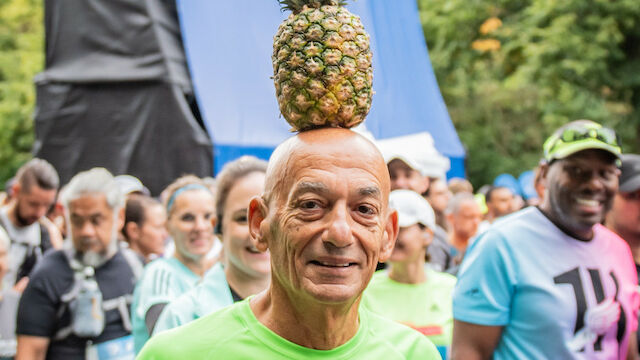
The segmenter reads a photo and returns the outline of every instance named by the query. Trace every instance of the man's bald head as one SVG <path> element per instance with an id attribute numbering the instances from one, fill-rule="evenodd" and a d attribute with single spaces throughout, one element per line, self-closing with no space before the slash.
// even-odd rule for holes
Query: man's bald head
<path id="1" fill-rule="evenodd" d="M 382 195 L 386 199 L 390 190 L 390 184 L 388 170 L 383 158 L 376 146 L 364 137 L 353 131 L 341 128 L 322 128 L 314 130 L 302 132 L 290 138 L 277 147 L 270 158 L 266 176 L 265 193 L 264 198 L 267 203 L 271 202 L 278 193 L 289 188 L 294 178 L 294 174 L 303 167 L 321 167 L 335 164 L 335 160 L 339 159 L 342 167 L 351 166 L 355 168 L 365 167 L 380 180 Z"/>

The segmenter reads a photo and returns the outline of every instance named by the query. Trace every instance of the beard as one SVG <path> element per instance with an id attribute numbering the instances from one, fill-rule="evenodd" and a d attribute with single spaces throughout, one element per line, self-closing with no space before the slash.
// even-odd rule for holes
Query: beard
<path id="1" fill-rule="evenodd" d="M 37 221 L 38 219 L 23 217 L 20 212 L 19 209 L 19 205 L 15 207 L 15 214 L 14 214 L 19 227 L 25 227 L 31 225 Z"/>

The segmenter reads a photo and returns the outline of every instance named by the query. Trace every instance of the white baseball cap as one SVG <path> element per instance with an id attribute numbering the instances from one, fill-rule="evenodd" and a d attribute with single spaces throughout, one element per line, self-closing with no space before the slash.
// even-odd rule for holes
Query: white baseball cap
<path id="1" fill-rule="evenodd" d="M 149 189 L 145 187 L 139 179 L 133 176 L 124 174 L 126 175 L 119 175 L 114 178 L 116 182 L 122 193 L 127 195 L 131 193 L 138 192 L 148 196 L 150 195 Z"/>
<path id="2" fill-rule="evenodd" d="M 420 133 L 408 135 L 385 139 L 377 140 L 376 144 L 382 154 L 384 159 L 387 164 L 395 159 L 399 159 L 418 172 L 423 176 L 439 178 L 445 178 L 445 174 L 450 168 L 450 160 L 438 152 L 435 147 L 433 139 L 427 131 Z"/>
<path id="3" fill-rule="evenodd" d="M 407 227 L 419 223 L 435 231 L 435 215 L 433 210 L 428 201 L 416 192 L 409 190 L 395 190 L 390 193 L 389 200 L 389 206 L 397 210 L 398 211 L 399 225 L 401 227 Z"/>

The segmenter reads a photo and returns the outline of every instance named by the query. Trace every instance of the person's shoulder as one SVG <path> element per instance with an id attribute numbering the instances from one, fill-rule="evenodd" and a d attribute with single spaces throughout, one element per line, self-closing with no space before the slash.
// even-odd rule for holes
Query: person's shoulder
<path id="1" fill-rule="evenodd" d="M 594 227 L 594 239 L 597 239 L 594 246 L 601 247 L 603 252 L 607 251 L 612 253 L 612 258 L 617 258 L 619 262 L 625 260 L 630 264 L 635 264 L 629 244 L 615 232 L 601 224 L 596 224 Z"/>
<path id="2" fill-rule="evenodd" d="M 488 247 L 507 244 L 513 244 L 522 242 L 527 243 L 529 242 L 526 236 L 523 237 L 524 229 L 529 228 L 538 229 L 542 228 L 547 221 L 543 214 L 536 207 L 529 207 L 503 217 L 497 220 L 486 230 L 477 237 L 469 247 L 468 251 L 476 247 Z"/>
<path id="3" fill-rule="evenodd" d="M 40 262 L 36 266 L 34 270 L 29 277 L 29 282 L 22 298 L 23 299 L 31 299 L 39 295 L 47 297 L 52 301 L 56 302 L 62 294 L 69 290 L 73 283 L 73 271 L 70 266 L 63 251 L 59 250 L 55 250 L 46 254 Z"/>
<path id="4" fill-rule="evenodd" d="M 144 267 L 140 283 L 158 282 L 158 280 L 165 282 L 174 274 L 176 273 L 175 269 L 175 265 L 172 264 L 171 259 L 163 258 L 158 258 L 149 263 Z"/>
<path id="5" fill-rule="evenodd" d="M 379 344 L 385 344 L 394 350 L 394 352 L 402 356 L 407 359 L 441 359 L 439 352 L 432 342 L 419 332 L 406 326 L 378 315 L 366 309 L 362 309 L 361 313 L 368 317 L 369 325 L 369 329 L 370 335 L 374 338 L 369 340 Z"/>
<path id="6" fill-rule="evenodd" d="M 164 331 L 150 338 L 142 350 L 137 359 L 173 359 L 177 358 L 194 359 L 201 359 L 210 358 L 213 350 L 222 351 L 222 347 L 232 345 L 233 339 L 237 339 L 240 332 L 246 332 L 246 327 L 237 311 L 243 310 L 238 307 L 246 304 L 242 302 L 228 307 L 193 321 L 183 326 Z"/>
<path id="7" fill-rule="evenodd" d="M 63 250 L 54 250 L 47 253 L 37 265 L 34 271 L 31 275 L 31 280 L 35 277 L 55 277 L 60 276 L 61 273 L 67 273 L 71 274 L 73 272 L 69 264 L 66 256 Z"/>
<path id="8" fill-rule="evenodd" d="M 507 232 L 511 230 L 518 230 L 522 227 L 540 221 L 544 221 L 545 217 L 536 207 L 527 207 L 527 208 L 520 210 L 502 217 L 494 221 L 485 233 L 492 231 Z"/>
<path id="9" fill-rule="evenodd" d="M 156 259 L 145 265 L 144 270 L 145 273 L 149 273 L 154 272 L 167 270 L 170 271 L 175 267 L 172 262 L 170 258 L 162 258 L 162 257 Z"/>
<path id="10" fill-rule="evenodd" d="M 375 272 L 372 277 L 370 281 L 369 286 L 373 284 L 381 283 L 382 282 L 386 282 L 388 279 L 388 270 L 384 269 Z"/>
<path id="11" fill-rule="evenodd" d="M 615 232 L 601 224 L 597 224 L 593 227 L 595 236 L 610 242 L 615 246 L 628 247 L 628 243 Z"/>
<path id="12" fill-rule="evenodd" d="M 428 269 L 428 277 L 432 283 L 442 287 L 447 287 L 454 288 L 457 281 L 457 278 L 453 275 L 443 272 L 439 272 L 434 270 Z"/>

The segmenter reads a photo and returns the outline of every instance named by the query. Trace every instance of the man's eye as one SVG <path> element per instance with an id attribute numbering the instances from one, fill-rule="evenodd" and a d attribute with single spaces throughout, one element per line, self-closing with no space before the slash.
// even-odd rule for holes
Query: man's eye
<path id="1" fill-rule="evenodd" d="M 315 201 L 303 201 L 302 203 L 301 201 L 300 207 L 303 209 L 315 209 L 319 207 L 319 204 Z"/>
<path id="2" fill-rule="evenodd" d="M 601 176 L 606 179 L 611 180 L 609 179 L 613 179 L 619 176 L 619 173 L 617 169 L 606 169 L 601 171 Z"/>
<path id="3" fill-rule="evenodd" d="M 357 209 L 360 213 L 368 215 L 374 215 L 376 212 L 375 208 L 372 207 L 367 205 L 359 205 Z"/>
<path id="4" fill-rule="evenodd" d="M 581 168 L 573 166 L 567 168 L 567 170 L 572 177 L 577 177 L 579 178 L 583 176 L 585 172 Z"/>

